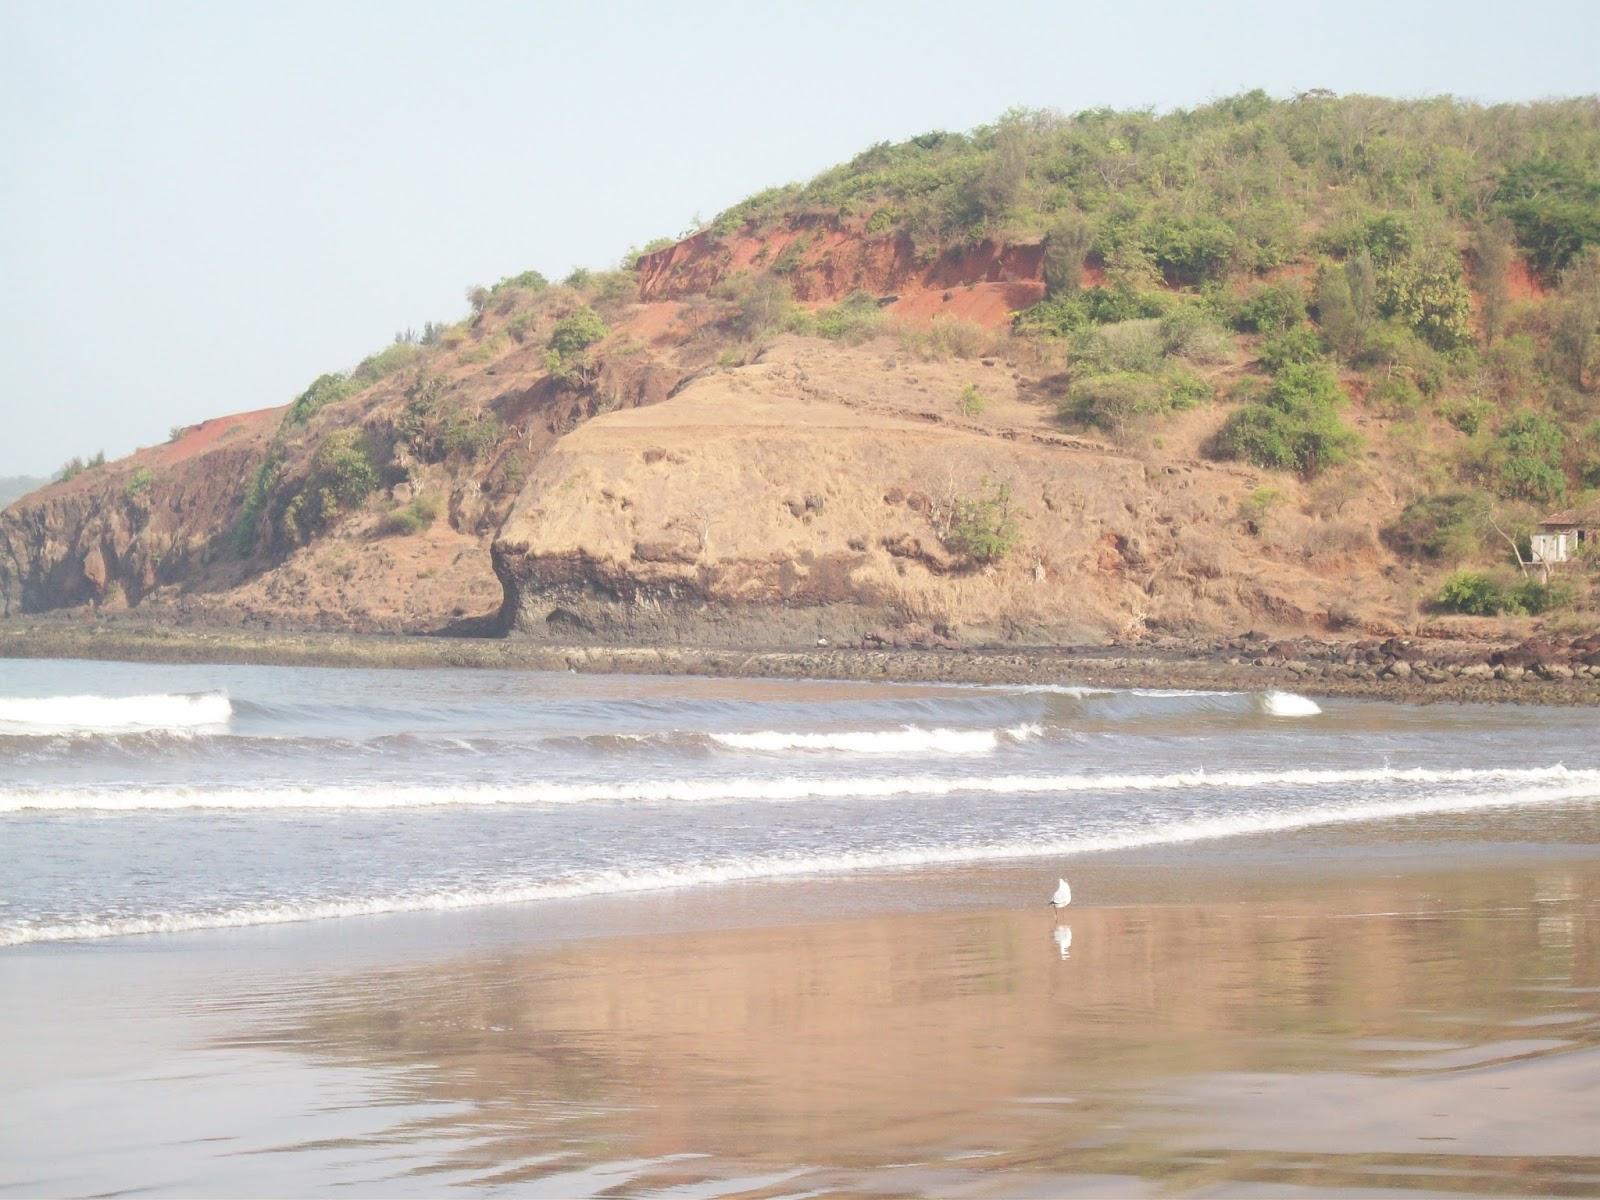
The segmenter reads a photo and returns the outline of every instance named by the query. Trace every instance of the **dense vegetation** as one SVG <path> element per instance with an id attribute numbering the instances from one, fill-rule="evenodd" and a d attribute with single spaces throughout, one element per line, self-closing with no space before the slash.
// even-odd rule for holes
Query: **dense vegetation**
<path id="1" fill-rule="evenodd" d="M 1377 420 L 1410 502 L 1383 532 L 1392 549 L 1423 564 L 1485 563 L 1492 574 L 1458 577 L 1436 597 L 1439 608 L 1470 612 L 1537 612 L 1564 601 L 1563 589 L 1519 582 L 1510 570 L 1539 513 L 1600 488 L 1600 102 L 1593 98 L 1485 107 L 1449 98 L 1403 101 L 1315 92 L 1280 101 L 1256 91 L 1187 111 L 1012 112 L 970 134 L 938 132 L 872 148 L 807 183 L 763 191 L 720 215 L 708 228 L 712 239 L 792 221 L 837 220 L 868 235 L 907 238 L 922 263 L 978 240 L 1043 243 L 1046 299 L 1015 317 L 1016 335 L 1059 348 L 1064 363 L 1061 417 L 1129 442 L 1177 413 L 1217 397 L 1233 402 L 1208 452 L 1308 478 L 1354 470 L 1365 449 L 1348 420 L 1358 410 Z M 824 333 L 868 312 L 864 299 L 817 322 Z M 1209 368 L 1243 355 L 1244 376 Z"/>
<path id="2" fill-rule="evenodd" d="M 760 192 L 716 217 L 711 230 L 727 233 L 750 221 L 772 222 L 802 211 L 865 217 L 867 232 L 906 231 L 930 257 L 953 242 L 985 237 L 1030 241 L 1048 233 L 1076 248 L 1057 269 L 1071 272 L 1090 253 L 1133 269 L 1150 263 L 1176 282 L 1195 284 L 1241 271 L 1270 271 L 1317 249 L 1348 251 L 1362 244 L 1391 262 L 1450 241 L 1451 226 L 1502 216 L 1513 224 L 1531 262 L 1552 282 L 1585 245 L 1600 241 L 1600 106 L 1592 99 L 1483 107 L 1449 98 L 1408 101 L 1311 93 L 1283 102 L 1256 91 L 1197 108 L 1172 112 L 1090 110 L 1070 116 L 1020 109 L 970 133 L 931 132 L 897 144 L 881 143 L 809 182 Z M 1414 259 L 1413 286 L 1423 281 L 1430 258 Z M 1390 213 L 1406 218 L 1374 231 L 1371 221 Z"/>

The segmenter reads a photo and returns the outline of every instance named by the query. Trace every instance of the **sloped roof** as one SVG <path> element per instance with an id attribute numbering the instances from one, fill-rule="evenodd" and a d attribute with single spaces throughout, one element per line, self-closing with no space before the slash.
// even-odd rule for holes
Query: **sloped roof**
<path id="1" fill-rule="evenodd" d="M 1550 514 L 1541 519 L 1539 523 L 1541 527 L 1600 526 L 1600 499 L 1595 499 L 1586 503 Z"/>

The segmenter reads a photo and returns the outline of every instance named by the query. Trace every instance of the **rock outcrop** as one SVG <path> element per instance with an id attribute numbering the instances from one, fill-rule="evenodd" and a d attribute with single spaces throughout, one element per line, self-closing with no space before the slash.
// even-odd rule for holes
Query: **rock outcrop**
<path id="1" fill-rule="evenodd" d="M 853 350 L 785 338 L 751 366 L 701 377 L 658 405 L 602 416 L 563 438 L 535 469 L 493 544 L 494 564 L 505 590 L 504 620 L 522 633 L 559 642 L 686 642 L 704 645 L 772 645 L 856 640 L 881 627 L 916 625 L 976 641 L 1023 635 L 1073 641 L 1152 628 L 1219 628 L 1262 621 L 1328 628 L 1348 609 L 1372 613 L 1384 597 L 1359 593 L 1345 562 L 1288 562 L 1262 552 L 1237 526 L 1238 501 L 1260 481 L 1249 471 L 1193 461 L 1155 469 L 1105 443 L 1061 433 L 1042 406 L 1021 396 L 1005 364 L 921 364 L 871 346 Z M 1002 561 L 984 566 L 951 549 L 949 514 L 961 500 L 1002 493 L 1016 527 L 1015 545 Z M 990 399 L 981 416 L 962 415 L 958 397 L 969 379 Z"/>
<path id="2" fill-rule="evenodd" d="M 220 540 L 236 513 L 241 482 L 256 471 L 283 410 L 270 409 L 207 421 L 187 429 L 170 442 L 110 464 L 89 469 L 60 484 L 34 492 L 0 513 L 0 612 L 9 615 L 87 604 L 118 606 L 137 603 L 159 587 L 193 587 L 223 556 Z"/>

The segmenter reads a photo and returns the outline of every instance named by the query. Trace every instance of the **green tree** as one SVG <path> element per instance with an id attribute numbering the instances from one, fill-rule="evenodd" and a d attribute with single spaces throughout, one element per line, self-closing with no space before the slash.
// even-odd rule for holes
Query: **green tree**
<path id="1" fill-rule="evenodd" d="M 1438 349 L 1446 350 L 1471 343 L 1471 302 L 1458 259 L 1453 252 L 1440 248 L 1429 252 L 1410 256 L 1384 269 L 1379 278 L 1379 311 L 1401 322 Z"/>
<path id="2" fill-rule="evenodd" d="M 605 322 L 593 308 L 585 305 L 578 308 L 557 322 L 552 331 L 548 344 L 549 348 L 564 359 L 577 354 L 605 338 L 610 332 Z"/>
<path id="3" fill-rule="evenodd" d="M 1501 336 L 1510 302 L 1509 272 L 1513 256 L 1513 232 L 1507 224 L 1497 221 L 1479 222 L 1473 229 L 1471 243 L 1475 280 L 1481 300 L 1480 318 L 1485 342 L 1491 344 Z"/>
<path id="4" fill-rule="evenodd" d="M 1562 274 L 1560 295 L 1556 307 L 1556 318 L 1551 340 L 1551 354 L 1559 373 L 1574 387 L 1584 391 L 1600 387 L 1600 244 L 1585 249 Z"/>
<path id="5" fill-rule="evenodd" d="M 949 550 L 978 565 L 987 565 L 1000 561 L 1010 552 L 1019 537 L 1020 529 L 1012 508 L 1012 491 L 1008 484 L 985 480 L 981 491 L 975 495 L 954 497 L 950 502 L 946 528 L 941 539 Z"/>
<path id="6" fill-rule="evenodd" d="M 1081 213 L 1070 211 L 1058 217 L 1052 225 L 1044 241 L 1043 271 L 1047 297 L 1073 296 L 1080 289 L 1085 259 L 1093 245 L 1094 238 L 1092 225 Z"/>
<path id="7" fill-rule="evenodd" d="M 1362 353 L 1377 315 L 1375 270 L 1369 254 L 1363 248 L 1340 265 L 1324 264 L 1318 273 L 1315 300 L 1319 324 L 1330 345 L 1341 358 L 1352 362 Z"/>
<path id="8" fill-rule="evenodd" d="M 1555 278 L 1587 246 L 1600 243 L 1600 177 L 1585 163 L 1553 157 L 1528 160 L 1505 171 L 1494 195 L 1514 227 L 1535 269 L 1549 279 Z"/>

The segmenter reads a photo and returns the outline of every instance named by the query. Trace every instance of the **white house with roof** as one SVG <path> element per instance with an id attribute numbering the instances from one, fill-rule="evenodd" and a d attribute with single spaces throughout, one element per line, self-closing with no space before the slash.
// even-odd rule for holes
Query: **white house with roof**
<path id="1" fill-rule="evenodd" d="M 1547 566 L 1568 561 L 1577 556 L 1581 546 L 1600 545 L 1600 499 L 1587 504 L 1553 513 L 1541 520 L 1531 538 L 1531 551 L 1534 562 Z"/>

